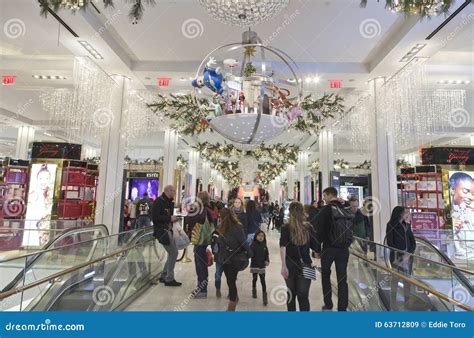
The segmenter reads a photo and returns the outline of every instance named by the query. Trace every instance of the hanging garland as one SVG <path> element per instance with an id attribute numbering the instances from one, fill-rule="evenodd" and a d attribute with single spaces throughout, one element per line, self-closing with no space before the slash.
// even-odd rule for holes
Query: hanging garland
<path id="1" fill-rule="evenodd" d="M 231 187 L 235 187 L 240 185 L 241 179 L 241 173 L 238 168 L 238 162 L 229 161 L 223 160 L 215 161 L 209 160 L 211 163 L 211 167 L 219 172 L 224 178 Z"/>
<path id="2" fill-rule="evenodd" d="M 158 95 L 158 99 L 147 105 L 156 113 L 161 112 L 167 117 L 175 122 L 174 128 L 180 133 L 184 135 L 193 135 L 202 133 L 209 129 L 212 131 L 206 118 L 206 110 L 210 105 L 209 101 L 205 98 L 199 99 L 198 105 L 190 94 L 177 96 L 171 94 L 167 97 L 163 95 Z M 336 94 L 325 94 L 320 98 L 316 100 L 312 98 L 311 95 L 306 96 L 301 104 L 302 114 L 288 126 L 305 133 L 318 135 L 324 126 L 324 121 L 329 118 L 333 118 L 337 116 L 343 116 L 344 112 L 344 99 L 340 96 Z"/>
<path id="3" fill-rule="evenodd" d="M 40 14 L 46 18 L 50 9 L 56 13 L 60 10 L 63 9 L 72 11 L 74 13 L 79 10 L 84 9 L 93 1 L 90 0 L 38 0 L 40 8 Z M 142 19 L 144 13 L 145 7 L 144 5 L 150 6 L 154 6 L 156 4 L 155 0 L 133 0 L 128 2 L 133 4 L 128 14 L 132 24 L 135 24 Z M 114 0 L 101 0 L 105 8 L 111 7 L 112 9 L 114 6 Z"/>
<path id="4" fill-rule="evenodd" d="M 188 163 L 189 161 L 184 158 L 180 153 L 177 158 L 177 162 L 176 165 L 177 169 L 181 171 L 187 168 L 188 167 Z"/>
<path id="5" fill-rule="evenodd" d="M 400 12 L 406 15 L 417 15 L 421 17 L 420 18 L 433 16 L 448 12 L 454 0 L 386 0 L 386 6 L 384 6 L 394 12 Z M 367 0 L 361 0 L 360 6 L 364 9 L 367 5 Z"/>
<path id="6" fill-rule="evenodd" d="M 258 165 L 258 173 L 256 181 L 257 185 L 262 186 L 266 186 L 272 181 L 286 170 L 287 164 L 288 163 L 282 164 L 278 164 L 267 162 L 259 164 Z"/>

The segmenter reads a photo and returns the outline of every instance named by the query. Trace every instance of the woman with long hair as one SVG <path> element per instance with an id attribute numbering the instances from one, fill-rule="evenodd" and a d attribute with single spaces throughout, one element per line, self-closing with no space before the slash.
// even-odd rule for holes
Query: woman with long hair
<path id="1" fill-rule="evenodd" d="M 416 242 L 411 227 L 411 215 L 409 209 L 397 205 L 393 210 L 386 229 L 386 245 L 397 250 L 390 250 L 390 260 L 393 268 L 402 273 L 407 275 L 411 275 L 413 260 L 411 254 L 416 250 Z M 391 278 L 391 282 L 390 305 L 392 310 L 397 310 L 397 298 L 399 277 L 392 275 Z M 404 303 L 408 301 L 411 292 L 409 283 L 404 283 Z"/>
<path id="2" fill-rule="evenodd" d="M 262 217 L 260 213 L 257 209 L 257 205 L 255 201 L 253 200 L 248 200 L 245 208 L 247 223 L 247 242 L 250 244 L 253 240 L 255 234 L 260 227 L 260 225 L 262 222 Z"/>
<path id="3" fill-rule="evenodd" d="M 314 229 L 308 221 L 304 212 L 304 208 L 302 204 L 298 202 L 292 202 L 289 207 L 289 221 L 281 228 L 280 247 L 280 253 L 282 265 L 281 273 L 285 280 L 288 290 L 288 298 L 287 305 L 288 311 L 296 311 L 296 299 L 297 297 L 300 311 L 310 311 L 309 296 L 309 292 L 311 280 L 306 278 L 303 274 L 303 266 L 307 266 L 312 265 L 312 260 L 310 256 L 310 249 L 317 250 L 319 248 Z"/>
<path id="4" fill-rule="evenodd" d="M 243 270 L 248 266 L 251 255 L 251 250 L 246 240 L 246 237 L 243 228 L 234 212 L 228 208 L 223 208 L 220 213 L 221 223 L 220 227 L 218 229 L 218 238 L 216 241 L 218 245 L 218 252 L 215 259 L 222 265 L 229 289 L 229 298 L 228 311 L 235 311 L 238 300 L 238 293 L 236 283 L 238 272 Z"/>

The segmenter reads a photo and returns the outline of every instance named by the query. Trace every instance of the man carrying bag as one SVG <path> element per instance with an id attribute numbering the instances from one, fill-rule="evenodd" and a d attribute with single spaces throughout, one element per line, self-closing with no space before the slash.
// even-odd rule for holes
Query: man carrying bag
<path id="1" fill-rule="evenodd" d="M 163 194 L 154 201 L 152 212 L 152 216 L 154 227 L 154 237 L 162 244 L 168 255 L 165 265 L 160 277 L 159 281 L 167 286 L 180 286 L 183 284 L 176 281 L 174 277 L 174 270 L 178 254 L 178 250 L 173 237 L 173 223 L 178 222 L 178 217 L 173 215 L 174 211 L 174 204 L 173 200 L 176 192 L 175 186 L 169 185 L 164 188 Z"/>

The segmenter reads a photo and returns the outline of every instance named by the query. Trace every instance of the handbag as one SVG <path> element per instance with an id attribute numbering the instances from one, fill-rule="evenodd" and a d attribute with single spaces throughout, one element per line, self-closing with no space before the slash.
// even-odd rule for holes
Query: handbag
<path id="1" fill-rule="evenodd" d="M 211 251 L 212 250 L 207 249 L 206 251 L 207 259 L 207 266 L 209 267 L 213 265 L 214 261 L 213 255 Z"/>
<path id="2" fill-rule="evenodd" d="M 302 258 L 299 246 L 297 246 L 298 254 L 299 254 L 300 262 L 302 269 L 302 274 L 305 279 L 312 280 L 316 280 L 316 268 L 311 264 L 305 263 Z"/>
<path id="3" fill-rule="evenodd" d="M 178 250 L 182 250 L 186 248 L 190 243 L 189 237 L 186 234 L 176 222 L 174 225 L 173 223 L 173 238 L 175 242 L 175 244 Z"/>
<path id="4" fill-rule="evenodd" d="M 193 245 L 204 245 L 206 246 L 211 244 L 212 234 L 214 230 L 209 221 L 207 215 L 207 211 L 206 213 L 205 220 L 203 224 L 196 223 L 193 228 L 192 231 L 191 237 L 191 241 Z"/>

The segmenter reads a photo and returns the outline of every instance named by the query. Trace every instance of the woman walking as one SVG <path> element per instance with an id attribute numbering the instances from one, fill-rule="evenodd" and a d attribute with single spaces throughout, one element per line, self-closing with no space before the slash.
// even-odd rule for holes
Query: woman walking
<path id="1" fill-rule="evenodd" d="M 248 200 L 246 204 L 246 208 L 247 228 L 247 241 L 249 245 L 253 240 L 255 234 L 260 227 L 260 225 L 262 222 L 262 218 L 261 213 L 257 210 L 257 206 L 255 201 L 253 200 Z"/>
<path id="2" fill-rule="evenodd" d="M 416 242 L 411 227 L 411 215 L 409 210 L 400 206 L 398 206 L 393 209 L 390 220 L 387 225 L 386 232 L 386 242 L 388 246 L 398 250 L 390 250 L 390 260 L 393 268 L 406 275 L 411 275 L 413 262 L 413 258 L 410 254 L 414 253 L 416 248 Z M 398 310 L 397 298 L 399 278 L 392 273 L 391 280 L 390 304 L 391 310 Z M 404 304 L 408 302 L 411 292 L 409 283 L 404 283 Z"/>
<path id="3" fill-rule="evenodd" d="M 319 250 L 315 232 L 310 223 L 306 219 L 303 206 L 300 202 L 292 202 L 289 207 L 289 222 L 281 228 L 280 247 L 280 253 L 282 265 L 281 273 L 285 280 L 288 290 L 288 294 L 287 307 L 288 311 L 296 311 L 296 299 L 297 297 L 300 311 L 310 311 L 309 296 L 309 292 L 311 281 L 303 272 L 303 268 L 308 268 L 313 264 L 310 255 L 310 249 Z"/>
<path id="4" fill-rule="evenodd" d="M 228 311 L 235 311 L 238 300 L 238 293 L 236 283 L 238 272 L 243 270 L 248 266 L 251 255 L 251 250 L 246 240 L 246 237 L 242 226 L 233 211 L 227 208 L 223 208 L 220 214 L 221 220 L 221 224 L 218 230 L 218 238 L 215 240 L 218 245 L 218 251 L 215 259 L 222 265 L 229 289 L 229 298 Z"/>

